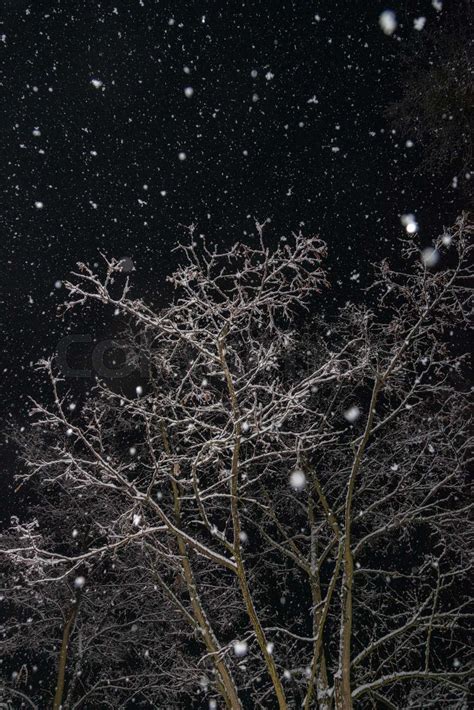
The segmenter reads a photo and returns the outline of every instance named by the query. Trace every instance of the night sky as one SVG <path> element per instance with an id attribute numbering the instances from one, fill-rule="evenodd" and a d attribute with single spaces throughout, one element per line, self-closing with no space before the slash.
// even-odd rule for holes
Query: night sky
<path id="1" fill-rule="evenodd" d="M 165 276 L 176 261 L 172 250 L 183 231 L 179 225 L 193 222 L 214 241 L 222 243 L 254 239 L 254 218 L 270 218 L 269 241 L 301 227 L 307 233 L 317 232 L 327 242 L 334 289 L 325 299 L 352 297 L 363 286 L 369 263 L 392 253 L 402 232 L 400 213 L 416 213 L 421 239 L 428 241 L 458 214 L 460 199 L 449 174 L 434 176 L 414 172 L 420 160 L 420 146 L 406 147 L 404 138 L 392 133 L 383 111 L 403 87 L 403 59 L 423 41 L 423 33 L 449 15 L 449 1 L 439 13 L 429 0 L 391 3 L 400 23 L 394 35 L 383 34 L 378 22 L 385 3 L 367 0 L 176 2 L 149 0 L 114 0 L 110 2 L 59 0 L 5 0 L 1 3 L 0 80 L 2 91 L 2 201 L 1 242 L 3 272 L 1 281 L 4 345 L 2 420 L 26 420 L 29 395 L 41 396 L 43 383 L 31 365 L 54 349 L 66 332 L 109 334 L 116 328 L 110 313 L 59 319 L 56 311 L 66 296 L 61 284 L 78 260 L 98 263 L 100 251 L 115 257 L 130 256 L 135 264 L 134 295 L 159 303 Z M 412 22 L 421 15 L 427 19 L 424 29 L 416 30 Z"/>

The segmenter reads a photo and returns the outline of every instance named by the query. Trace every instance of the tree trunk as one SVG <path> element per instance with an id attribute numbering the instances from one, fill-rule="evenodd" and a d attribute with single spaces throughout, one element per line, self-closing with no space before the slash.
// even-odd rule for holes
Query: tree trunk
<path id="1" fill-rule="evenodd" d="M 70 636 L 77 615 L 78 607 L 78 600 L 76 600 L 70 611 L 69 616 L 64 627 L 60 651 L 59 658 L 55 695 L 53 703 L 53 710 L 60 710 L 62 707 L 63 696 L 64 692 L 65 674 L 67 659 L 67 654 Z"/>

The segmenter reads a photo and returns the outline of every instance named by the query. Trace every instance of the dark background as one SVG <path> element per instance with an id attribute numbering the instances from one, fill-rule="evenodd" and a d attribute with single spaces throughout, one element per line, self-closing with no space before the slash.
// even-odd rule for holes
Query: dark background
<path id="1" fill-rule="evenodd" d="M 422 149 L 393 133 L 383 111 L 403 91 L 404 59 L 423 42 L 423 33 L 447 22 L 458 3 L 445 1 L 439 14 L 428 0 L 390 3 L 400 22 L 396 35 L 385 36 L 377 21 L 386 3 L 366 0 L 173 2 L 150 0 L 75 1 L 71 0 L 1 0 L 0 82 L 2 98 L 1 158 L 2 210 L 0 245 L 2 253 L 1 304 L 5 361 L 2 367 L 2 422 L 26 423 L 29 396 L 48 398 L 48 387 L 31 365 L 55 351 L 58 341 L 70 332 L 105 338 L 119 329 L 110 312 L 87 313 L 61 320 L 57 312 L 66 295 L 59 283 L 79 261 L 100 262 L 100 252 L 116 257 L 129 256 L 135 261 L 134 295 L 159 303 L 164 297 L 164 279 L 177 260 L 172 250 L 183 231 L 179 225 L 197 222 L 199 230 L 220 243 L 254 239 L 254 218 L 272 218 L 267 237 L 271 242 L 294 229 L 319 234 L 328 243 L 333 289 L 322 297 L 322 307 L 349 297 L 360 297 L 372 262 L 396 252 L 402 212 L 415 213 L 423 244 L 454 220 L 464 202 L 448 169 L 435 176 L 416 172 Z M 19 513 L 23 503 L 10 492 L 15 462 L 14 447 L 8 443 L 1 449 L 4 514 Z M 80 395 L 92 381 L 70 379 L 69 386 Z M 413 29 L 414 18 L 427 17 L 423 31 Z M 192 98 L 184 96 L 187 85 L 195 89 Z M 92 79 L 104 84 L 95 89 Z"/>

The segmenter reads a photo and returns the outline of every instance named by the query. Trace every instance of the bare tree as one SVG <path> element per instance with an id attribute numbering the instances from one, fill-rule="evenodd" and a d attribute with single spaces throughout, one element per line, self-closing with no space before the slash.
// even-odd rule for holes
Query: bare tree
<path id="1" fill-rule="evenodd" d="M 460 709 L 466 707 L 468 666 L 464 649 L 470 616 L 467 580 L 471 567 L 466 471 L 469 455 L 469 391 L 464 382 L 465 357 L 453 343 L 467 326 L 471 295 L 469 258 L 472 224 L 465 214 L 424 253 L 413 236 L 403 241 L 404 270 L 379 265 L 365 306 L 346 304 L 332 321 L 310 316 L 327 281 L 323 266 L 325 244 L 297 233 L 270 250 L 260 223 L 253 245 L 236 244 L 229 252 L 210 248 L 192 225 L 182 250 L 184 262 L 170 278 L 177 292 L 173 303 L 161 312 L 130 296 L 129 278 L 118 293 L 120 262 L 108 259 L 103 280 L 83 263 L 70 283 L 68 309 L 97 301 L 129 317 L 131 342 L 139 336 L 140 355 L 147 362 L 148 376 L 128 395 L 100 382 L 83 408 L 70 409 L 70 396 L 52 358 L 42 363 L 52 383 L 53 406 L 33 403 L 34 424 L 40 443 L 27 443 L 21 485 L 38 485 L 49 502 L 60 497 L 62 506 L 39 510 L 34 521 L 12 524 L 1 545 L 7 563 L 10 601 L 23 608 L 30 593 L 63 620 L 52 625 L 57 671 L 50 695 L 56 694 L 56 707 L 94 707 L 102 697 L 149 706 L 181 707 L 208 699 L 211 707 L 303 708 L 438 707 L 441 702 Z M 31 645 L 36 652 L 44 623 L 36 614 L 24 643 L 14 630 L 19 614 L 13 613 L 5 628 L 12 654 Z M 130 623 L 134 626 L 139 652 L 130 657 Z M 78 527 L 82 543 L 74 549 L 69 529 Z"/>

